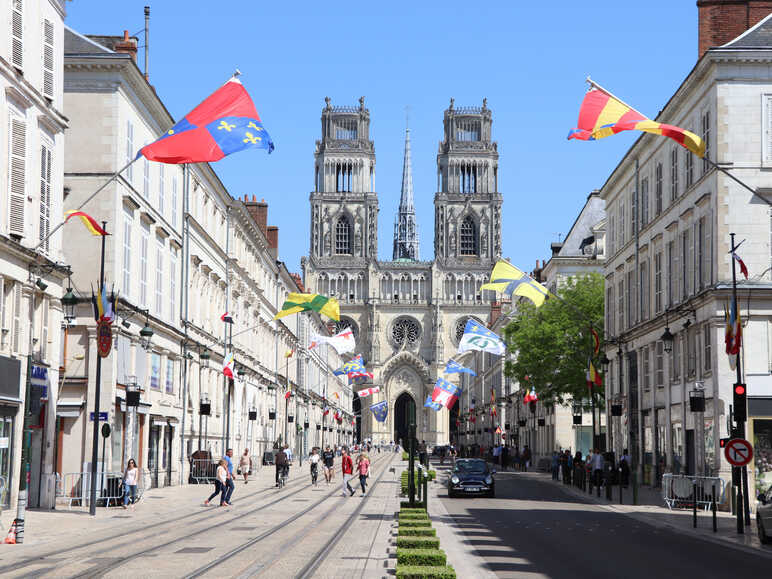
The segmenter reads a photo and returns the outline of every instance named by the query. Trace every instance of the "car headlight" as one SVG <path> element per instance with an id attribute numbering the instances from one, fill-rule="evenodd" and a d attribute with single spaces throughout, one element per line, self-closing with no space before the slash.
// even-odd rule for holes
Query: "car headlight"
<path id="1" fill-rule="evenodd" d="M 492 476 L 488 475 L 485 479 L 485 483 L 488 485 L 491 485 L 493 482 Z"/>
<path id="2" fill-rule="evenodd" d="M 455 475 L 453 475 L 450 480 L 454 484 L 458 484 L 460 481 L 460 479 Z"/>

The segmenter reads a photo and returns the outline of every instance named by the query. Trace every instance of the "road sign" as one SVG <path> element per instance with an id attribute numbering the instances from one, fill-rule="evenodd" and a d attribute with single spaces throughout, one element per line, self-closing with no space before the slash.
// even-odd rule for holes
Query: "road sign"
<path id="1" fill-rule="evenodd" d="M 99 412 L 99 421 L 107 421 L 108 417 L 108 412 Z M 94 421 L 94 412 L 90 412 L 89 419 L 89 421 Z"/>
<path id="2" fill-rule="evenodd" d="M 728 462 L 734 466 L 739 467 L 747 465 L 751 460 L 753 456 L 752 446 L 746 439 L 730 439 L 725 448 L 725 456 Z"/>

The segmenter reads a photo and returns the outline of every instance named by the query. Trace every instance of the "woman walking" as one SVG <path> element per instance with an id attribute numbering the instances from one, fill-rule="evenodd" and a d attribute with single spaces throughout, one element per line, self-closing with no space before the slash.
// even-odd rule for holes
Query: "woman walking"
<path id="1" fill-rule="evenodd" d="M 208 506 L 213 498 L 220 494 L 220 506 L 231 506 L 224 501 L 226 486 L 226 481 L 228 474 L 226 466 L 227 464 L 225 459 L 220 459 L 218 463 L 215 482 L 215 489 L 208 499 L 204 501 L 204 505 Z"/>
<path id="2" fill-rule="evenodd" d="M 252 465 L 251 457 L 249 455 L 249 450 L 245 448 L 243 453 L 240 458 L 239 465 L 239 472 L 243 475 L 245 484 L 249 483 L 248 482 L 248 478 L 251 473 Z"/>
<path id="3" fill-rule="evenodd" d="M 318 448 L 314 447 L 309 458 L 312 483 L 315 486 L 317 486 L 318 476 L 318 466 L 320 459 L 318 452 Z"/>
<path id="4" fill-rule="evenodd" d="M 134 459 L 129 459 L 123 478 L 124 490 L 124 497 L 123 508 L 126 509 L 129 502 L 129 498 L 131 497 L 132 510 L 136 501 L 136 493 L 138 477 L 138 469 Z"/>
<path id="5" fill-rule="evenodd" d="M 357 471 L 359 475 L 359 478 L 362 491 L 362 496 L 364 496 L 366 491 L 366 487 L 367 479 L 370 474 L 370 462 L 367 454 L 360 454 L 358 458 L 357 465 Z"/>

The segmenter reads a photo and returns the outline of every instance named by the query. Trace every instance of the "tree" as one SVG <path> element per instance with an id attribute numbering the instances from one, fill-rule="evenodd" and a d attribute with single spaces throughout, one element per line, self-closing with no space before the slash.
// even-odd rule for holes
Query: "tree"
<path id="1" fill-rule="evenodd" d="M 571 399 L 580 400 L 589 397 L 586 376 L 588 360 L 593 354 L 593 339 L 590 328 L 594 328 L 601 338 L 604 315 L 604 279 L 600 274 L 593 273 L 569 278 L 558 291 L 558 297 L 549 299 L 538 309 L 530 301 L 522 300 L 517 305 L 518 312 L 513 320 L 506 327 L 504 333 L 508 348 L 515 355 L 506 365 L 504 374 L 518 381 L 525 388 L 535 387 L 541 402 L 548 405 L 556 403 L 562 404 Z M 595 393 L 603 400 L 603 387 L 596 387 Z M 593 363 L 596 370 L 600 370 L 597 358 Z"/>

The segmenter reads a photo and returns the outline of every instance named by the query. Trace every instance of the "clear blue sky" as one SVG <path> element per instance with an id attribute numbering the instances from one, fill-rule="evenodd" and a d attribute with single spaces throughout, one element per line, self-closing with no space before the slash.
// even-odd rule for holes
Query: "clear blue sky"
<path id="1" fill-rule="evenodd" d="M 320 133 L 320 115 L 326 95 L 337 105 L 354 104 L 362 94 L 371 113 L 371 138 L 375 140 L 380 211 L 379 258 L 391 259 L 393 222 L 400 191 L 406 104 L 410 106 L 414 185 L 423 259 L 433 257 L 433 198 L 436 186 L 436 152 L 442 133 L 442 115 L 452 95 L 458 106 L 479 105 L 485 96 L 494 116 L 493 132 L 500 151 L 499 187 L 504 197 L 503 254 L 528 271 L 537 259 L 549 258 L 549 244 L 567 232 L 591 189 L 600 187 L 637 135 L 627 134 L 589 143 L 565 140 L 568 132 L 575 125 L 587 74 L 647 115 L 657 115 L 697 59 L 697 12 L 695 0 L 651 0 L 641 3 L 614 0 L 531 2 L 344 2 L 258 2 L 253 0 L 195 1 L 76 0 L 67 3 L 66 24 L 85 34 L 118 34 L 143 30 L 143 5 L 151 4 L 150 80 L 174 117 L 180 118 L 238 69 L 277 148 L 270 156 L 261 150 L 235 154 L 213 165 L 233 196 L 254 195 L 269 202 L 269 223 L 280 227 L 279 254 L 291 270 L 300 271 L 300 257 L 308 252 L 309 195 L 313 182 L 313 150 Z"/>

